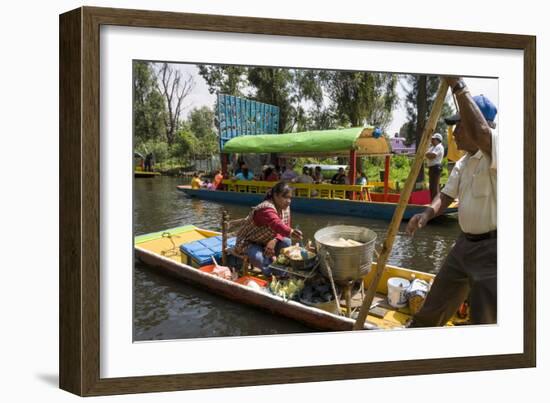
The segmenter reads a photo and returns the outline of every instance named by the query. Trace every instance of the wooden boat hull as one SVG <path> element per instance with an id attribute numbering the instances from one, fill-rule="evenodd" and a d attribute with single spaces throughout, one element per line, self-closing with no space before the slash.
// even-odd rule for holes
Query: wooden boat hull
<path id="1" fill-rule="evenodd" d="M 389 220 L 392 219 L 397 203 L 392 203 L 376 202 L 345 200 L 326 199 L 316 198 L 293 197 L 292 202 L 292 211 L 308 213 L 340 215 Z M 263 194 L 246 193 L 223 191 L 215 191 L 204 189 L 192 189 L 188 186 L 178 186 L 177 189 L 185 194 L 189 197 L 225 203 L 233 203 L 243 205 L 253 206 L 261 202 L 265 198 Z M 406 209 L 404 215 L 405 220 L 409 219 L 415 214 L 423 212 L 426 206 L 422 205 L 413 205 L 409 204 Z M 458 208 L 448 208 L 445 214 L 455 213 Z"/>
<path id="2" fill-rule="evenodd" d="M 137 178 L 149 178 L 153 177 L 160 176 L 160 173 L 158 172 L 140 171 L 134 171 L 134 177 Z"/>
<path id="3" fill-rule="evenodd" d="M 349 330 L 353 328 L 354 320 L 341 316 L 335 315 L 317 308 L 309 307 L 294 301 L 285 300 L 280 297 L 245 286 L 235 282 L 226 280 L 201 271 L 195 268 L 159 255 L 145 249 L 135 246 L 135 256 L 145 263 L 165 273 L 191 284 L 205 289 L 215 294 L 237 302 L 263 309 L 277 315 L 281 315 L 300 322 L 314 329 L 338 331 Z M 367 323 L 365 328 L 375 328 Z"/>

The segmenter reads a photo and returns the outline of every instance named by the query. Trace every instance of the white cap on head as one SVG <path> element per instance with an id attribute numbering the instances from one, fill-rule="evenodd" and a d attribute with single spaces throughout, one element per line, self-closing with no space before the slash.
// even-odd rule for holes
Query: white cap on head
<path id="1" fill-rule="evenodd" d="M 442 135 L 438 133 L 434 133 L 431 138 L 434 139 L 436 139 L 440 141 L 441 143 L 442 141 Z"/>

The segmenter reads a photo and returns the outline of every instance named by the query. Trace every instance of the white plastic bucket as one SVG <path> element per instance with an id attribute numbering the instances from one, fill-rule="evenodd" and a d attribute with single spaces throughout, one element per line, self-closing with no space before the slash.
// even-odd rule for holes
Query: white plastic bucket
<path id="1" fill-rule="evenodd" d="M 393 277 L 388 279 L 387 284 L 388 291 L 387 298 L 389 305 L 395 308 L 404 308 L 407 304 L 407 290 L 410 286 L 410 282 L 406 279 L 397 277 Z"/>

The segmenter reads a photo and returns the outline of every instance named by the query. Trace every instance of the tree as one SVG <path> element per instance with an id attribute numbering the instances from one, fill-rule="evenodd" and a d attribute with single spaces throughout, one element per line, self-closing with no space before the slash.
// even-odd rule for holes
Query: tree
<path id="1" fill-rule="evenodd" d="M 133 65 L 133 86 L 134 104 L 133 111 L 134 133 L 136 143 L 140 144 L 149 140 L 158 139 L 165 131 L 165 116 L 167 112 L 163 98 L 156 85 L 155 76 L 151 63 L 147 62 L 137 61 Z"/>
<path id="2" fill-rule="evenodd" d="M 199 73 L 205 80 L 211 94 L 215 94 L 219 93 L 236 96 L 244 96 L 243 89 L 246 84 L 246 75 L 248 70 L 246 67 L 238 66 L 223 66 L 199 65 Z"/>
<path id="3" fill-rule="evenodd" d="M 406 138 L 408 143 L 415 143 L 418 147 L 418 142 L 422 133 L 419 129 L 423 129 L 429 113 L 433 105 L 439 85 L 439 77 L 435 76 L 423 76 L 427 80 L 421 79 L 422 76 L 412 75 L 408 75 L 400 82 L 406 93 L 405 103 L 407 114 L 406 126 L 401 135 Z M 446 99 L 435 131 L 445 135 L 447 126 L 444 121 L 444 118 L 454 114 L 454 110 Z M 417 113 L 419 109 L 422 113 Z M 419 118 L 423 115 L 423 119 Z"/>
<path id="4" fill-rule="evenodd" d="M 327 94 L 332 103 L 332 108 L 336 117 L 341 125 L 358 126 L 368 123 L 385 129 L 391 120 L 391 115 L 397 101 L 396 88 L 397 79 L 395 75 L 384 73 L 356 72 L 344 71 L 329 71 L 321 75 Z"/>
<path id="5" fill-rule="evenodd" d="M 198 141 L 197 154 L 210 155 L 219 152 L 218 141 L 214 127 L 214 111 L 206 106 L 193 109 L 190 113 L 188 119 L 188 124 L 190 132 L 193 134 Z"/>
<path id="6" fill-rule="evenodd" d="M 181 72 L 167 63 L 162 63 L 159 68 L 156 75 L 158 87 L 164 98 L 167 110 L 164 121 L 165 125 L 165 133 L 167 142 L 170 146 L 174 143 L 175 137 L 180 125 L 180 118 L 183 107 L 183 101 L 191 92 L 195 85 L 193 77 L 189 76 L 183 79 Z"/>
<path id="7" fill-rule="evenodd" d="M 172 149 L 172 156 L 181 162 L 186 162 L 188 157 L 196 150 L 199 144 L 199 141 L 186 125 L 182 125 L 182 127 L 178 131 Z"/>
<path id="8" fill-rule="evenodd" d="M 254 67 L 248 69 L 248 80 L 251 86 L 254 88 L 250 94 L 253 98 L 260 102 L 278 106 L 279 108 L 279 133 L 291 132 L 295 124 L 296 105 L 298 98 L 294 84 L 294 70 L 282 68 Z"/>

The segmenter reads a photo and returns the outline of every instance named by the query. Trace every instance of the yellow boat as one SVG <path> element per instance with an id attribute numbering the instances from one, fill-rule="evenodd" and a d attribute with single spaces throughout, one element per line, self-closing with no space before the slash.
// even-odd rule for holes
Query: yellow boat
<path id="1" fill-rule="evenodd" d="M 144 263 L 168 275 L 208 290 L 213 293 L 241 303 L 263 309 L 272 313 L 290 318 L 303 323 L 314 329 L 339 331 L 352 329 L 354 322 L 352 318 L 345 316 L 346 306 L 339 314 L 291 300 L 285 299 L 267 292 L 246 286 L 236 281 L 223 279 L 200 269 L 199 264 L 186 254 L 181 252 L 180 246 L 196 241 L 221 236 L 218 232 L 203 229 L 190 225 L 159 232 L 137 236 L 134 245 L 136 257 Z M 409 308 L 395 309 L 386 304 L 387 286 L 387 279 L 391 277 L 399 277 L 411 280 L 415 278 L 430 282 L 435 276 L 430 274 L 393 266 L 387 266 L 378 287 L 374 304 L 379 306 L 371 310 L 365 323 L 365 329 L 388 329 L 404 327 L 411 317 Z M 372 270 L 364 279 L 365 288 L 368 286 L 376 270 Z M 352 298 L 350 311 L 360 305 L 360 298 L 356 301 Z M 262 275 L 255 277 L 262 282 Z M 377 267 L 375 262 L 372 269 Z"/>
<path id="2" fill-rule="evenodd" d="M 156 172 L 139 170 L 135 170 L 134 173 L 134 177 L 137 178 L 149 178 L 159 176 L 162 174 L 160 172 Z"/>

